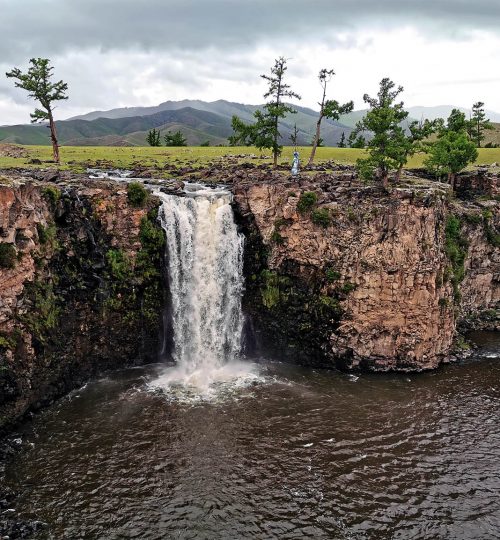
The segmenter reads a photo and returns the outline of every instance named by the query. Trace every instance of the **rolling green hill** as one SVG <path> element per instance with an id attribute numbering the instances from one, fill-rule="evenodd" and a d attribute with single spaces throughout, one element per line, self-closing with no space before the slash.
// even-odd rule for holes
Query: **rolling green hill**
<path id="1" fill-rule="evenodd" d="M 119 109 L 101 114 L 110 114 L 110 118 L 99 116 L 99 112 L 68 120 L 56 122 L 60 144 L 72 146 L 109 146 L 145 146 L 147 132 L 153 128 L 159 129 L 163 132 L 181 130 L 190 145 L 198 145 L 208 140 L 211 145 L 227 144 L 228 137 L 232 134 L 231 119 L 235 114 L 247 122 L 252 122 L 256 106 L 238 104 L 220 100 L 214 103 L 196 102 L 166 102 L 170 108 L 158 111 L 161 106 L 154 108 Z M 317 112 L 307 108 L 297 107 L 297 113 L 288 115 L 280 125 L 283 144 L 291 144 L 290 135 L 297 124 L 299 145 L 309 144 L 312 139 L 317 119 Z M 31 145 L 50 144 L 49 133 L 45 125 L 0 126 L 0 141 L 4 142 Z M 321 130 L 325 146 L 335 146 L 343 133 L 348 136 L 351 131 L 349 127 L 326 119 Z M 120 115 L 133 112 L 149 112 L 154 109 L 157 111 L 152 114 L 129 116 Z"/>
<path id="2" fill-rule="evenodd" d="M 153 128 L 159 129 L 163 132 L 180 130 L 186 138 L 189 145 L 198 145 L 207 141 L 212 145 L 226 145 L 228 137 L 232 134 L 231 119 L 235 114 L 246 122 L 252 122 L 254 113 L 260 106 L 243 104 L 221 100 L 210 102 L 196 100 L 168 101 L 154 107 L 143 107 L 121 108 L 108 111 L 97 111 L 67 120 L 56 122 L 60 144 L 68 146 L 145 146 L 147 132 Z M 318 116 L 317 112 L 306 107 L 294 106 L 297 113 L 288 115 L 280 124 L 283 145 L 291 144 L 290 136 L 296 124 L 298 131 L 298 145 L 307 145 L 311 143 Z M 49 129 L 44 125 L 0 126 L 0 142 L 34 145 L 50 145 Z M 358 110 L 341 117 L 339 123 L 324 119 L 322 126 L 322 136 L 325 146 L 336 146 L 343 132 L 347 138 L 356 124 L 365 114 L 366 110 Z M 410 117 L 433 117 L 439 112 L 447 112 L 444 107 L 431 108 L 419 107 L 410 109 Z M 488 132 L 485 142 L 500 143 L 500 130 L 497 123 L 497 130 Z"/>

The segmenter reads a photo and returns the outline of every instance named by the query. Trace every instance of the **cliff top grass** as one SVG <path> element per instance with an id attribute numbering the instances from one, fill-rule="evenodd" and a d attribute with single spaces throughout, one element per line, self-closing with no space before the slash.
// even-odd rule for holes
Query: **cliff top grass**
<path id="1" fill-rule="evenodd" d="M 184 167 L 199 168 L 220 164 L 241 164 L 247 162 L 258 164 L 272 164 L 271 152 L 259 150 L 253 147 L 112 147 L 62 146 L 60 150 L 61 156 L 60 169 L 83 173 L 88 167 L 133 169 L 139 166 L 146 167 L 162 168 L 166 166 L 179 169 Z M 51 146 L 11 146 L 19 152 L 0 152 L 0 169 L 17 168 L 42 168 L 53 167 Z M 339 164 L 354 165 L 357 159 L 366 155 L 364 150 L 347 148 L 321 147 L 317 149 L 315 164 L 320 165 L 325 162 L 334 161 Z M 477 164 L 489 165 L 500 162 L 500 148 L 493 149 L 480 149 Z M 423 168 L 424 155 L 417 154 L 408 161 L 407 168 Z M 294 147 L 285 147 L 278 163 L 291 164 Z M 298 147 L 303 165 L 310 154 L 310 147 Z"/>

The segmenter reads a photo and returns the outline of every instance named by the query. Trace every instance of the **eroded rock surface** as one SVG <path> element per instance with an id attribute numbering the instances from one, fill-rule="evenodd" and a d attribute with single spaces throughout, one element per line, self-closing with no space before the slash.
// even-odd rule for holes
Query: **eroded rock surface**
<path id="1" fill-rule="evenodd" d="M 278 354 L 323 365 L 380 370 L 418 370 L 434 368 L 449 357 L 458 321 L 490 310 L 491 326 L 497 325 L 495 312 L 500 298 L 499 280 L 500 262 L 498 246 L 498 203 L 494 200 L 464 203 L 453 198 L 447 185 L 411 178 L 387 195 L 376 187 L 360 185 L 352 175 L 340 173 L 299 179 L 248 176 L 237 181 L 234 187 L 236 205 L 249 240 L 246 263 L 249 276 L 246 301 L 261 340 Z M 300 213 L 300 201 L 308 191 L 315 194 L 316 203 Z"/>
<path id="2" fill-rule="evenodd" d="M 0 428 L 17 418 L 30 409 L 36 408 L 88 379 L 91 375 L 106 369 L 157 358 L 161 316 L 165 293 L 162 273 L 164 236 L 156 220 L 156 211 L 159 201 L 151 196 L 143 208 L 130 206 L 125 183 L 78 179 L 74 182 L 47 183 L 25 178 L 8 178 L 0 186 Z"/>

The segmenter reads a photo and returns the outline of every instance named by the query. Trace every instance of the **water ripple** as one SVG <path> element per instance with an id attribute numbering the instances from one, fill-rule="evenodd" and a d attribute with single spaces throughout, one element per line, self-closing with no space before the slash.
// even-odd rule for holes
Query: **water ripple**
<path id="1" fill-rule="evenodd" d="M 393 375 L 363 376 L 353 383 L 342 374 L 294 368 L 277 363 L 258 366 L 265 383 L 237 388 L 210 401 L 165 398 L 167 394 L 151 392 L 150 385 L 159 375 L 158 366 L 125 371 L 86 386 L 40 415 L 20 435 L 32 445 L 8 467 L 8 485 L 21 492 L 20 511 L 50 523 L 50 539 L 273 539 L 500 539 L 500 387 L 500 364 L 494 358 L 477 361 L 410 378 Z"/>

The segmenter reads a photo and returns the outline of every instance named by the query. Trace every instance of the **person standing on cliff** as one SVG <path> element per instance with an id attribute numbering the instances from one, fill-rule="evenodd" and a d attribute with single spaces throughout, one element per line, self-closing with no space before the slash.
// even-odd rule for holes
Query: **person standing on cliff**
<path id="1" fill-rule="evenodd" d="M 299 172 L 299 154 L 297 150 L 295 150 L 293 154 L 293 162 L 291 172 L 293 176 L 296 176 Z"/>

